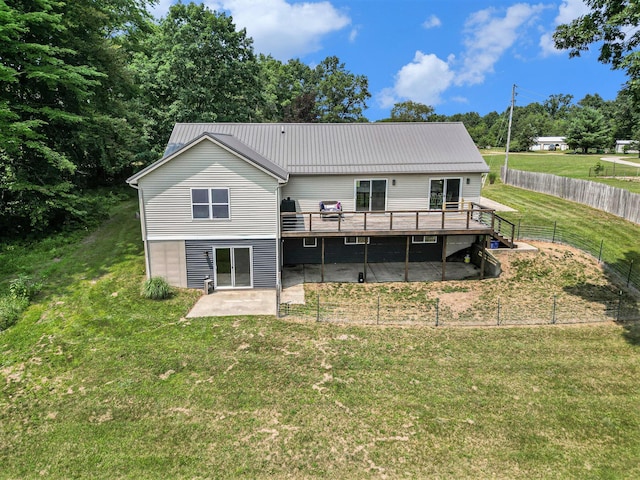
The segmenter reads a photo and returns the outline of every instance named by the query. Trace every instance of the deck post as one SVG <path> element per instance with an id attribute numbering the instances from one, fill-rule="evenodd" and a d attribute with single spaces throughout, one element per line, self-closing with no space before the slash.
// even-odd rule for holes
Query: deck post
<path id="1" fill-rule="evenodd" d="M 486 250 L 487 235 L 483 235 L 481 252 L 480 279 L 484 279 L 485 262 Z"/>
<path id="2" fill-rule="evenodd" d="M 364 282 L 368 281 L 367 280 L 367 273 L 368 253 L 368 237 L 363 237 L 365 238 L 364 249 L 364 273 L 363 271 Z"/>
<path id="3" fill-rule="evenodd" d="M 410 240 L 410 236 L 407 236 L 406 239 L 405 263 L 405 274 L 404 276 L 405 282 L 408 282 L 408 274 L 409 256 Z"/>
<path id="4" fill-rule="evenodd" d="M 325 237 L 322 237 L 321 240 L 321 283 L 324 283 L 324 274 L 325 254 Z"/>
<path id="5" fill-rule="evenodd" d="M 442 256 L 442 281 L 446 281 L 446 260 L 447 240 L 448 236 L 444 235 L 443 237 Z"/>

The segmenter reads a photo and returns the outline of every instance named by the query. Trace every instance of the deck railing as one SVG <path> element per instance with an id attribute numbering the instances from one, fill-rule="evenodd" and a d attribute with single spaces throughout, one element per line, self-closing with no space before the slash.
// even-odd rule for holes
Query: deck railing
<path id="1" fill-rule="evenodd" d="M 470 230 L 478 231 L 491 229 L 492 232 L 496 225 L 496 218 L 495 211 L 472 202 L 449 204 L 441 210 L 389 210 L 383 211 L 301 212 L 281 212 L 281 224 L 283 235 L 335 233 L 341 233 L 345 235 L 353 235 L 365 232 L 431 232 L 449 230 L 461 231 Z"/>

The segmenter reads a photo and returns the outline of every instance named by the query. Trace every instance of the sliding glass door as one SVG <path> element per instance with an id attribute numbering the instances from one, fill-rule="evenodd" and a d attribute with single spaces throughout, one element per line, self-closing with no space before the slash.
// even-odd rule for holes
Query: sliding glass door
<path id="1" fill-rule="evenodd" d="M 214 255 L 215 263 L 214 280 L 216 288 L 231 288 L 252 287 L 251 259 L 251 247 L 214 247 Z"/>
<path id="2" fill-rule="evenodd" d="M 356 200 L 355 198 L 356 211 L 384 211 L 386 208 L 386 198 L 387 182 L 385 178 L 380 180 L 356 180 L 355 190 Z"/>
<path id="3" fill-rule="evenodd" d="M 429 200 L 429 209 L 439 210 L 447 208 L 458 208 L 460 198 L 461 178 L 448 178 L 446 179 L 433 179 L 430 181 Z"/>

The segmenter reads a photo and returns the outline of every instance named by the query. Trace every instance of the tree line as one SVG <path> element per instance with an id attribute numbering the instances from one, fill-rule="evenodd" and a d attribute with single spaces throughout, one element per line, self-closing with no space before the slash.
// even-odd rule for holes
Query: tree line
<path id="1" fill-rule="evenodd" d="M 175 122 L 366 122 L 367 102 L 371 97 L 366 76 L 351 73 L 340 59 L 330 55 L 313 68 L 294 58 L 286 62 L 255 53 L 245 30 L 237 30 L 231 17 L 194 3 L 172 5 L 164 19 L 154 20 L 148 10 L 155 0 L 0 0 L 0 237 L 24 238 L 57 229 L 87 224 L 104 216 L 108 199 L 101 187 L 120 186 L 128 176 L 160 157 Z M 606 102 L 594 94 L 574 105 L 569 95 L 554 95 L 543 103 L 517 107 L 514 113 L 514 147 L 523 149 L 533 135 L 571 135 L 575 118 L 584 117 L 584 125 L 605 125 L 609 138 L 637 138 L 635 110 L 624 99 L 633 93 L 622 93 L 615 102 Z M 432 107 L 412 102 L 396 103 L 387 121 L 463 121 L 478 145 L 502 146 L 505 139 L 501 132 L 505 112 L 481 116 L 475 112 L 449 116 L 437 115 Z"/>

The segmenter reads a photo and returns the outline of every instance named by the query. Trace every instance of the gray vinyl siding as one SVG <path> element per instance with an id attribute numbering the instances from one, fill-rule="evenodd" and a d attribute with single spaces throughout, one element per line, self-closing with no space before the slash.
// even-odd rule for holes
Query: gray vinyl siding
<path id="1" fill-rule="evenodd" d="M 183 153 L 176 158 L 141 178 L 139 184 L 144 200 L 147 238 L 160 239 L 164 237 L 168 239 L 202 237 L 234 237 L 277 236 L 277 180 L 273 177 L 208 140 L 204 140 Z M 214 220 L 192 219 L 191 204 L 191 188 L 229 188 L 231 220 Z"/>
<path id="2" fill-rule="evenodd" d="M 282 198 L 290 198 L 296 201 L 296 207 L 298 211 L 318 211 L 320 201 L 341 201 L 344 211 L 355 211 L 355 181 L 370 179 L 387 179 L 387 209 L 396 211 L 401 210 L 423 210 L 428 209 L 428 198 L 430 179 L 434 178 L 461 178 L 461 197 L 466 201 L 480 201 L 481 174 L 473 174 L 457 174 L 437 176 L 420 174 L 379 176 L 329 175 L 301 176 L 291 176 L 288 183 L 282 188 Z M 469 177 L 469 185 L 465 182 Z M 397 185 L 392 185 L 394 179 Z"/>
<path id="3" fill-rule="evenodd" d="M 277 243 L 275 239 L 215 240 L 189 240 L 185 242 L 186 252 L 187 284 L 189 288 L 203 288 L 203 283 L 206 276 L 214 279 L 214 266 L 212 260 L 213 247 L 252 247 L 253 288 L 275 288 L 277 275 L 276 254 Z M 204 252 L 209 252 L 208 258 Z"/>

